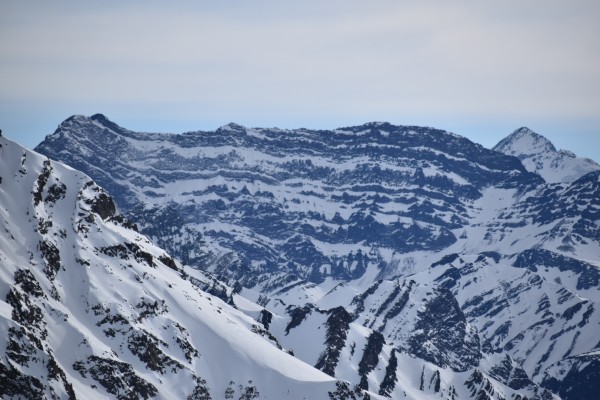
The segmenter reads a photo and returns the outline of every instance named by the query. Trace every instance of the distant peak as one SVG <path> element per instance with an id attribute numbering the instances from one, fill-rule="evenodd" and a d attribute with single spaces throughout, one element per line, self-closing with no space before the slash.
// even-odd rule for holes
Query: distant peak
<path id="1" fill-rule="evenodd" d="M 510 138 L 512 141 L 530 137 L 538 141 L 544 142 L 551 143 L 547 138 L 540 134 L 539 134 L 527 127 L 520 127 L 508 136 L 507 139 Z"/>
<path id="2" fill-rule="evenodd" d="M 110 125 L 117 125 L 111 121 L 103 114 L 97 113 L 90 117 L 83 115 L 79 114 L 73 115 L 63 121 L 63 124 L 67 123 L 78 123 L 89 124 L 92 120 L 100 124 L 108 127 Z"/>
<path id="3" fill-rule="evenodd" d="M 495 146 L 491 149 L 499 152 L 519 158 L 527 170 L 539 174 L 549 183 L 566 182 L 571 182 L 588 173 L 599 169 L 600 165 L 591 160 L 579 158 L 572 152 L 567 150 L 557 150 L 550 140 L 526 127 L 521 127 L 502 140 Z"/>
<path id="4" fill-rule="evenodd" d="M 89 118 L 91 119 L 99 122 L 104 121 L 110 121 L 106 116 L 100 113 L 98 113 L 93 115 Z"/>
<path id="5" fill-rule="evenodd" d="M 557 150 L 550 140 L 527 127 L 520 127 L 501 141 L 491 149 L 512 155 L 537 154 L 545 152 L 556 152 Z"/>
<path id="6" fill-rule="evenodd" d="M 91 121 L 89 117 L 82 115 L 77 114 L 69 117 L 62 121 L 52 135 L 60 134 L 65 130 L 70 130 L 74 128 L 89 125 Z"/>
<path id="7" fill-rule="evenodd" d="M 514 131 L 513 134 L 529 134 L 538 135 L 538 134 L 529 128 L 524 126 L 523 126 Z"/>
<path id="8" fill-rule="evenodd" d="M 363 126 L 376 127 L 384 125 L 389 125 L 389 123 L 388 122 L 380 121 L 371 121 L 373 122 L 369 122 L 365 124 Z"/>
<path id="9" fill-rule="evenodd" d="M 63 121 L 63 125 L 64 123 L 79 122 L 86 122 L 90 119 L 88 117 L 84 115 L 77 114 L 69 117 Z"/>
<path id="10" fill-rule="evenodd" d="M 70 132 L 76 136 L 80 136 L 86 132 L 92 132 L 96 129 L 107 129 L 117 134 L 122 134 L 128 131 L 111 121 L 105 115 L 97 113 L 90 117 L 83 115 L 73 115 L 63 121 L 51 136 L 61 136 Z"/>
<path id="11" fill-rule="evenodd" d="M 121 133 L 124 129 L 109 119 L 104 115 L 100 113 L 98 113 L 91 116 L 90 119 L 98 124 L 99 124 L 111 130 L 116 133 Z"/>
<path id="12" fill-rule="evenodd" d="M 235 131 L 242 132 L 246 131 L 246 128 L 244 126 L 237 124 L 233 122 L 231 122 L 218 128 L 219 131 Z"/>

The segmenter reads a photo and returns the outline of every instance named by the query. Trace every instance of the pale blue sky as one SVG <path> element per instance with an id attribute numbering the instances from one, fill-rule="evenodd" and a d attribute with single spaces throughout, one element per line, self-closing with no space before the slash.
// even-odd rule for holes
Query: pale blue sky
<path id="1" fill-rule="evenodd" d="M 248 126 L 332 128 L 374 121 L 432 126 L 456 132 L 489 147 L 520 126 L 527 126 L 552 140 L 557 146 L 600 161 L 600 3 L 596 0 L 541 0 L 494 2 L 468 1 L 360 1 L 356 0 L 284 2 L 275 0 L 239 1 L 164 1 L 40 2 L 4 0 L 0 3 L 0 123 L 5 135 L 32 148 L 69 115 L 102 113 L 130 130 L 180 132 L 201 129 L 213 129 L 232 121 Z"/>

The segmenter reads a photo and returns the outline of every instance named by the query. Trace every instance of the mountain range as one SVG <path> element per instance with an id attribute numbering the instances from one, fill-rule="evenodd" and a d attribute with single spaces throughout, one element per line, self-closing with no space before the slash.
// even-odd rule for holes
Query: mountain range
<path id="1" fill-rule="evenodd" d="M 87 397 L 93 389 L 113 397 L 210 398 L 312 398 L 579 399 L 594 398 L 600 378 L 599 296 L 600 256 L 600 165 L 554 148 L 546 138 L 522 127 L 490 150 L 457 135 L 431 128 L 374 123 L 331 130 L 246 128 L 232 123 L 211 132 L 189 132 L 182 135 L 132 132 L 99 115 L 68 118 L 32 152 L 4 139 L 0 188 L 4 213 L 3 258 L 8 266 L 3 277 L 5 348 L 0 378 L 16 388 L 3 396 L 18 396 L 20 384 L 60 397 Z M 123 376 L 116 389 L 106 386 L 104 377 L 118 369 Z M 84 341 L 77 352 L 65 345 L 65 337 Z M 41 335 L 50 326 L 59 332 Z M 54 380 L 49 369 L 61 371 Z"/>

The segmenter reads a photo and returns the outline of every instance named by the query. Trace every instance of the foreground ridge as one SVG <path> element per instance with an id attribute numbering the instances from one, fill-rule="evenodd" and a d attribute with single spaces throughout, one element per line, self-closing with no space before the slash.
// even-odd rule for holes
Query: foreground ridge
<path id="1" fill-rule="evenodd" d="M 255 321 L 218 298 L 201 290 L 186 273 L 187 269 L 137 231 L 135 225 L 117 213 L 111 197 L 84 174 L 25 149 L 0 137 L 0 218 L 2 229 L 0 240 L 0 259 L 2 264 L 0 295 L 0 397 L 36 399 L 55 398 L 162 398 L 214 399 L 223 398 L 305 398 L 328 399 L 339 390 L 347 390 L 362 398 L 362 392 L 319 371 L 283 351 L 268 339 L 256 333 L 258 325 Z M 210 278 L 196 273 L 196 280 Z"/>

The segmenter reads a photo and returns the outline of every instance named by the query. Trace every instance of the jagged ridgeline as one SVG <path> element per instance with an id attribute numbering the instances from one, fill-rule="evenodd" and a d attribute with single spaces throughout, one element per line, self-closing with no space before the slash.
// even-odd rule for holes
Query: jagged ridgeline
<path id="1" fill-rule="evenodd" d="M 298 278 L 320 283 L 328 276 L 343 280 L 359 279 L 371 264 L 385 270 L 391 263 L 390 254 L 420 251 L 440 251 L 455 243 L 461 231 L 470 222 L 468 205 L 481 198 L 483 189 L 490 186 L 506 189 L 528 189 L 543 182 L 538 175 L 528 173 L 518 160 L 486 149 L 461 137 L 430 128 L 402 127 L 378 123 L 332 131 L 252 129 L 230 124 L 212 132 L 193 132 L 181 135 L 135 133 L 119 127 L 100 114 L 90 117 L 74 116 L 67 120 L 35 150 L 88 173 L 114 196 L 120 209 L 139 225 L 141 230 L 186 264 L 209 268 L 225 277 L 241 281 L 247 287 L 284 284 Z M 207 262 L 230 252 L 235 259 L 227 259 L 222 263 Z"/>
<path id="2" fill-rule="evenodd" d="M 374 123 L 328 131 L 247 128 L 231 123 L 212 132 L 191 132 L 180 135 L 133 132 L 118 126 L 100 114 L 91 117 L 75 116 L 66 120 L 35 149 L 89 174 L 113 195 L 117 206 L 146 235 L 182 263 L 215 275 L 192 278 L 192 282 L 253 318 L 259 324 L 252 330 L 278 347 L 331 376 L 351 382 L 351 386 L 336 388 L 340 399 L 358 395 L 355 389 L 393 398 L 500 399 L 590 398 L 600 375 L 598 356 L 600 233 L 600 167 L 566 152 L 558 152 L 546 139 L 523 127 L 490 150 L 459 136 L 437 129 Z"/>

